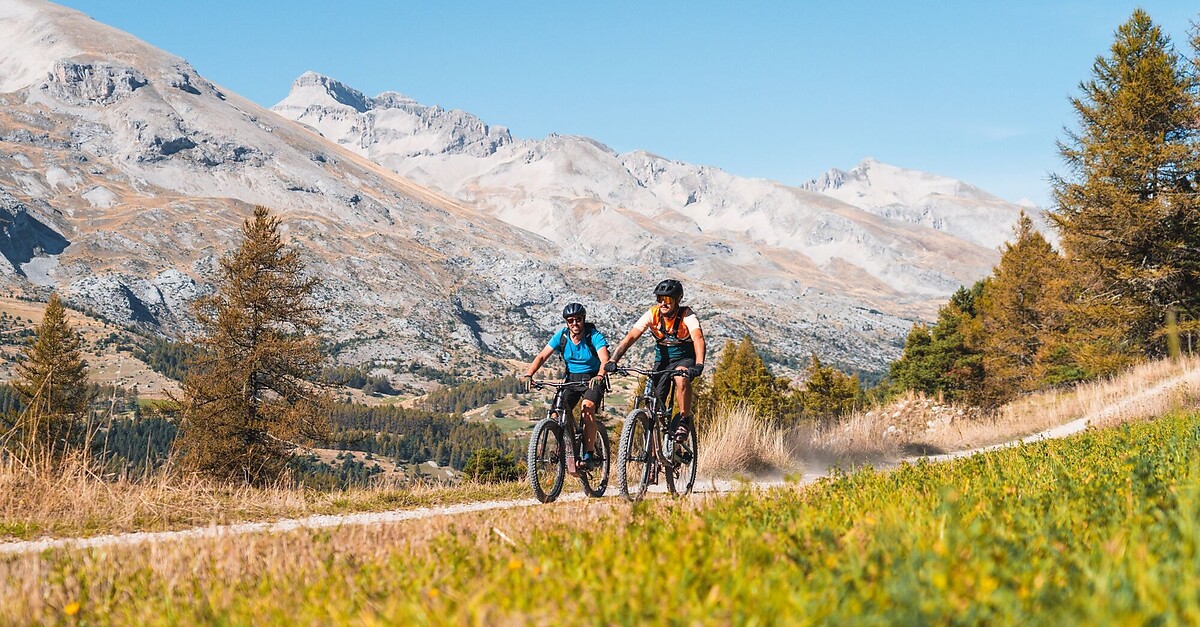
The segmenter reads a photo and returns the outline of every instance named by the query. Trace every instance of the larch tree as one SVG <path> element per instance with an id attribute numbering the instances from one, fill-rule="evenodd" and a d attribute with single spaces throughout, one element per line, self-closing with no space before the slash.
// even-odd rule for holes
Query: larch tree
<path id="1" fill-rule="evenodd" d="M 184 384 L 183 423 L 178 443 L 184 467 L 221 479 L 257 484 L 272 482 L 282 476 L 297 444 L 323 440 L 329 435 L 324 407 L 328 399 L 315 382 L 325 360 L 318 343 L 323 311 L 312 297 L 319 280 L 305 274 L 299 250 L 285 246 L 280 235 L 280 220 L 260 205 L 243 225 L 241 246 L 221 260 L 215 293 L 196 300 L 195 315 L 205 334 L 196 341 L 197 355 L 192 358 Z"/>
<path id="2" fill-rule="evenodd" d="M 1129 350 L 1162 353 L 1166 344 L 1159 338 L 1168 308 L 1179 307 L 1193 318 L 1200 317 L 1200 204 L 1197 194 L 1200 161 L 1198 88 L 1196 63 L 1184 63 L 1163 31 L 1140 8 L 1118 29 L 1109 56 L 1095 59 L 1092 79 L 1081 84 L 1082 96 L 1072 99 L 1080 129 L 1058 145 L 1069 173 L 1052 177 L 1055 211 L 1052 216 L 1058 226 L 1066 258 L 1092 277 L 1080 283 L 1088 288 L 1085 298 L 1116 328 L 1125 329 Z"/>
<path id="3" fill-rule="evenodd" d="M 24 454 L 49 454 L 51 458 L 60 456 L 75 444 L 81 434 L 92 400 L 88 379 L 88 366 L 82 357 L 83 340 L 67 321 L 65 309 L 57 294 L 52 294 L 45 309 L 43 318 L 25 350 L 24 360 L 17 365 L 17 377 L 13 384 L 21 399 L 24 409 L 12 418 L 12 432 L 18 436 L 16 443 Z"/>
<path id="4" fill-rule="evenodd" d="M 985 398 L 992 403 L 1002 402 L 1017 393 L 1034 390 L 1042 385 L 1044 359 L 1057 343 L 1056 338 L 1061 332 L 1056 299 L 1060 298 L 1054 279 L 1064 273 L 1065 265 L 1058 253 L 1034 227 L 1031 219 L 1022 212 L 1014 230 L 1014 238 L 1004 245 L 1002 257 L 986 284 L 979 304 L 982 332 L 979 337 L 979 347 L 983 355 Z"/>

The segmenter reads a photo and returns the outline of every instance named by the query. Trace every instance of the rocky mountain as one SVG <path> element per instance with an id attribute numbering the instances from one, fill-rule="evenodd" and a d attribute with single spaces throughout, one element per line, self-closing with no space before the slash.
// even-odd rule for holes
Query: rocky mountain
<path id="1" fill-rule="evenodd" d="M 869 157 L 848 171 L 832 169 L 800 187 L 821 193 L 882 217 L 922 225 L 989 248 L 999 248 L 1011 235 L 1011 227 L 1016 221 L 1020 211 L 1024 211 L 1039 224 L 1047 224 L 1040 209 L 1035 206 L 1020 206 L 1003 200 L 967 183 L 938 175 L 895 167 Z M 1052 233 L 1048 228 L 1042 228 L 1043 233 Z"/>
<path id="2" fill-rule="evenodd" d="M 749 333 L 772 359 L 797 363 L 813 351 L 844 367 L 878 372 L 895 353 L 913 319 L 930 316 L 953 288 L 983 276 L 999 256 L 994 249 L 935 228 L 882 215 L 827 195 L 635 152 L 620 155 L 590 138 L 559 136 L 524 141 L 467 113 L 426 106 L 393 92 L 370 98 L 330 78 L 306 73 L 273 113 L 201 77 L 186 61 L 68 9 L 39 0 L 5 0 L 0 12 L 0 286 L 19 292 L 56 290 L 115 321 L 145 324 L 175 335 L 192 330 L 187 303 L 210 288 L 216 260 L 231 247 L 253 204 L 265 204 L 281 213 L 289 238 L 305 250 L 311 271 L 323 279 L 331 338 L 343 363 L 383 360 L 418 362 L 460 375 L 496 369 L 499 358 L 525 359 L 544 342 L 565 302 L 580 300 L 609 336 L 618 336 L 647 305 L 651 286 L 666 275 L 683 279 L 714 346 Z"/>
<path id="3" fill-rule="evenodd" d="M 928 316 L 930 303 L 986 273 L 997 258 L 995 248 L 1005 239 L 1021 208 L 986 194 L 946 196 L 937 185 L 920 194 L 926 179 L 943 185 L 950 180 L 876 164 L 893 176 L 884 182 L 897 202 L 868 205 L 848 201 L 836 186 L 818 190 L 792 188 L 769 181 L 736 177 L 714 168 L 673 161 L 641 151 L 619 154 L 589 138 L 552 135 L 543 140 L 514 140 L 505 129 L 493 127 L 467 113 L 415 104 L 411 99 L 391 91 L 372 99 L 331 78 L 307 72 L 295 81 L 290 95 L 272 110 L 307 125 L 325 137 L 412 179 L 465 201 L 509 223 L 554 240 L 582 263 L 625 261 L 634 250 L 639 262 L 672 267 L 723 282 L 741 277 L 749 260 L 766 253 L 792 261 L 789 274 L 809 285 L 840 292 L 850 286 L 882 296 L 877 304 L 884 309 Z M 917 212 L 928 206 L 940 207 L 934 218 L 922 221 L 900 214 L 901 206 Z M 975 189 L 955 182 L 963 190 Z"/>

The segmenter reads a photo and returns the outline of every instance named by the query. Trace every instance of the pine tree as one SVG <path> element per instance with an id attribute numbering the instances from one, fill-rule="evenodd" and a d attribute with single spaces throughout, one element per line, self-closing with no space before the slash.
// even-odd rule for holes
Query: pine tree
<path id="1" fill-rule="evenodd" d="M 735 345 L 730 341 L 723 347 L 712 378 L 711 389 L 705 388 L 705 397 L 699 405 L 710 412 L 723 404 L 745 403 L 753 407 L 764 420 L 775 420 L 785 417 L 789 407 L 787 380 L 774 377 L 754 346 L 750 338 L 746 336 Z"/>
<path id="2" fill-rule="evenodd" d="M 328 401 L 315 383 L 325 359 L 319 349 L 320 310 L 312 298 L 319 281 L 305 275 L 299 251 L 284 246 L 279 231 L 280 221 L 261 205 L 243 225 L 243 239 L 238 249 L 222 259 L 215 293 L 197 300 L 195 307 L 196 317 L 206 334 L 195 343 L 199 354 L 191 358 L 184 383 L 184 423 L 178 443 L 186 467 L 220 478 L 259 484 L 277 479 L 284 471 L 297 441 L 321 440 L 329 435 L 323 407 Z"/>
<path id="3" fill-rule="evenodd" d="M 982 353 L 977 348 L 980 324 L 978 302 L 985 287 L 985 281 L 979 281 L 970 290 L 962 286 L 940 310 L 937 323 L 932 328 L 919 324 L 914 326 L 908 336 L 900 359 L 892 363 L 889 374 L 890 385 L 893 393 L 909 390 L 933 394 L 943 394 L 947 399 L 976 403 L 980 402 L 984 377 Z"/>
<path id="4" fill-rule="evenodd" d="M 1081 84 L 1083 95 L 1072 100 L 1081 128 L 1058 145 L 1069 174 L 1052 178 L 1056 206 L 1055 218 L 1067 258 L 1092 276 L 1080 284 L 1088 289 L 1083 296 L 1109 316 L 1111 327 L 1126 329 L 1133 347 L 1161 353 L 1166 345 L 1158 337 L 1168 306 L 1177 306 L 1195 318 L 1200 315 L 1200 200 L 1196 197 L 1200 164 L 1198 85 L 1196 67 L 1187 68 L 1164 33 L 1141 8 L 1118 29 L 1109 56 L 1095 59 L 1092 79 Z"/>
<path id="5" fill-rule="evenodd" d="M 810 356 L 810 366 L 805 370 L 806 379 L 805 386 L 797 395 L 802 411 L 807 415 L 821 419 L 839 416 L 854 409 L 864 398 L 857 375 L 848 375 L 830 365 L 823 364 L 815 353 Z"/>
<path id="6" fill-rule="evenodd" d="M 92 394 L 88 379 L 88 367 L 82 356 L 82 339 L 71 327 L 66 318 L 65 309 L 57 294 L 52 294 L 46 306 L 42 322 L 38 326 L 25 351 L 24 361 L 17 365 L 17 378 L 13 384 L 21 399 L 25 410 L 15 416 L 14 424 L 24 453 L 49 453 L 52 458 L 64 453 L 82 433 L 82 423 L 86 418 L 92 399 Z"/>

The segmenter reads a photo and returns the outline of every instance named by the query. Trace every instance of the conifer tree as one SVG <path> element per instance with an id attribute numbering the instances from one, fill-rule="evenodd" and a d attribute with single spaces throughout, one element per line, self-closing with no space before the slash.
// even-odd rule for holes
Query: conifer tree
<path id="1" fill-rule="evenodd" d="M 1108 316 L 1112 327 L 1128 329 L 1131 346 L 1160 353 L 1166 344 L 1157 338 L 1168 306 L 1177 306 L 1195 318 L 1200 316 L 1200 200 L 1196 197 L 1200 160 L 1196 66 L 1187 68 L 1167 37 L 1141 8 L 1117 30 L 1109 56 L 1095 59 L 1092 79 L 1081 84 L 1083 95 L 1072 100 L 1081 128 L 1058 145 L 1069 174 L 1052 178 L 1056 221 L 1067 258 L 1092 276 L 1080 284 L 1087 288 L 1086 299 Z"/>
<path id="2" fill-rule="evenodd" d="M 219 478 L 259 484 L 274 480 L 282 474 L 296 444 L 328 437 L 328 427 L 322 407 L 328 401 L 315 383 L 325 359 L 319 349 L 321 310 L 312 297 L 319 280 L 305 275 L 299 251 L 284 245 L 279 232 L 280 220 L 260 205 L 243 225 L 240 247 L 221 260 L 215 293 L 197 300 L 194 313 L 206 334 L 196 342 L 199 354 L 192 357 L 184 383 L 184 421 L 178 445 L 182 450 L 184 466 Z"/>
<path id="3" fill-rule="evenodd" d="M 82 423 L 86 417 L 92 400 L 92 394 L 88 380 L 88 367 L 82 356 L 82 340 L 67 321 L 64 307 L 57 294 L 52 294 L 46 307 L 43 318 L 25 350 L 24 361 L 17 365 L 17 378 L 13 384 L 25 407 L 14 419 L 24 453 L 48 453 L 54 458 L 66 451 L 82 433 Z"/>
<path id="4" fill-rule="evenodd" d="M 802 411 L 807 415 L 819 418 L 835 417 L 853 410 L 855 406 L 863 401 L 863 395 L 858 376 L 847 374 L 830 365 L 823 364 L 815 353 L 810 357 L 810 364 L 805 372 L 806 378 L 805 386 L 797 395 Z"/>
<path id="5" fill-rule="evenodd" d="M 909 390 L 933 394 L 943 394 L 947 399 L 976 403 L 980 402 L 984 376 L 982 354 L 977 347 L 980 324 L 978 302 L 985 287 L 985 281 L 979 281 L 970 290 L 962 286 L 940 310 L 937 323 L 931 328 L 920 324 L 914 325 L 908 336 L 900 359 L 892 363 L 889 374 L 890 384 L 893 393 Z"/>
<path id="6" fill-rule="evenodd" d="M 1065 295 L 1056 289 L 1055 279 L 1066 272 L 1065 263 L 1054 249 L 1034 227 L 1031 219 L 1022 212 L 1014 230 L 1014 239 L 1005 244 L 1000 262 L 985 285 L 980 303 L 982 330 L 979 347 L 982 351 L 985 377 L 985 398 L 992 404 L 1003 402 L 1016 393 L 1033 390 L 1040 386 L 1047 367 L 1047 351 L 1056 346 L 1063 331 L 1059 314 L 1062 310 L 1056 301 Z"/>
<path id="7" fill-rule="evenodd" d="M 701 405 L 706 407 L 711 404 L 713 409 L 723 404 L 746 403 L 753 407 L 762 419 L 774 420 L 784 417 L 789 405 L 787 395 L 788 384 L 786 380 L 780 380 L 773 376 L 747 335 L 735 345 L 728 341 L 722 351 L 712 378 L 711 391 L 711 403 Z"/>

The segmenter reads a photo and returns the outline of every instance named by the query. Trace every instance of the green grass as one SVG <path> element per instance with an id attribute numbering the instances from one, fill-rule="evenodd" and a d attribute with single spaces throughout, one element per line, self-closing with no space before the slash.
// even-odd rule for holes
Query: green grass
<path id="1" fill-rule="evenodd" d="M 503 417 L 501 418 L 492 418 L 491 422 L 503 431 L 508 432 L 531 429 L 533 424 L 526 420 L 515 418 Z"/>
<path id="2" fill-rule="evenodd" d="M 499 524 L 492 518 L 465 519 L 423 541 L 361 538 L 362 547 L 332 533 L 266 541 L 228 553 L 183 551 L 154 563 L 141 556 L 115 559 L 98 552 L 73 557 L 60 552 L 43 555 L 39 583 L 47 601 L 27 600 L 28 604 L 82 602 L 81 618 L 97 622 L 136 622 L 468 624 L 514 623 L 685 624 L 1198 624 L 1200 599 L 1194 583 L 1200 576 L 1200 423 L 1191 415 L 1033 444 L 946 463 L 905 466 L 889 473 L 867 470 L 826 480 L 807 488 L 738 493 L 705 501 L 669 501 L 608 509 L 573 506 L 537 508 Z M 12 612 L 7 620 L 55 620 L 62 615 Z M 506 526 L 514 543 L 497 541 L 491 534 L 496 525 Z M 0 608 L 21 598 L 16 592 L 0 599 Z"/>
<path id="3" fill-rule="evenodd" d="M 138 406 L 143 411 L 175 411 L 179 409 L 178 404 L 170 400 L 164 399 L 158 399 L 138 397 Z"/>

